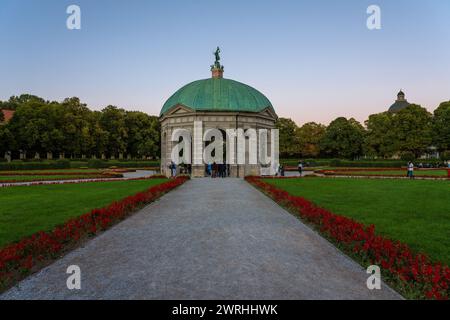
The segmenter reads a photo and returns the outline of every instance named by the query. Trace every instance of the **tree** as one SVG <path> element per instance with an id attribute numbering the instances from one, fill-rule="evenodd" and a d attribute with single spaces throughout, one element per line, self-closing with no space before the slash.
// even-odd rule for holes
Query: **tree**
<path id="1" fill-rule="evenodd" d="M 417 159 L 426 152 L 432 141 L 432 115 L 424 108 L 418 105 L 412 104 L 406 108 L 401 110 L 393 116 L 393 130 L 397 137 L 396 142 L 397 144 L 396 149 L 401 152 L 410 152 L 414 154 Z"/>
<path id="2" fill-rule="evenodd" d="M 284 157 L 289 156 L 300 154 L 299 146 L 295 138 L 295 133 L 298 128 L 294 121 L 290 119 L 286 118 L 279 118 L 276 123 L 276 128 L 279 129 L 279 148 L 280 156 Z"/>
<path id="3" fill-rule="evenodd" d="M 41 105 L 45 103 L 45 100 L 41 98 L 34 95 L 27 94 L 23 94 L 19 96 L 11 96 L 9 100 L 2 103 L 2 107 L 3 109 L 14 110 L 19 106 L 26 104 Z"/>
<path id="4" fill-rule="evenodd" d="M 375 156 L 386 158 L 391 157 L 396 151 L 396 140 L 397 138 L 393 130 L 393 114 L 389 112 L 384 112 L 382 113 L 370 115 L 368 119 L 365 123 L 367 128 L 367 132 L 366 137 L 364 143 L 364 150 L 366 155 Z"/>
<path id="5" fill-rule="evenodd" d="M 32 155 L 36 152 L 40 153 L 51 152 L 55 154 L 62 153 L 76 157 L 81 155 L 98 156 L 105 154 L 113 156 L 126 152 L 136 157 L 155 156 L 160 153 L 160 125 L 158 117 L 148 115 L 142 112 L 128 112 L 113 106 L 109 106 L 101 111 L 92 111 L 76 97 L 68 98 L 61 102 L 54 101 L 50 102 L 32 95 L 25 94 L 18 96 L 13 96 L 6 102 L 0 101 L 0 108 L 15 109 L 15 115 L 9 123 L 2 125 L 2 137 L 13 138 L 8 147 L 3 141 L 0 150 L 7 149 L 16 152 L 20 150 L 26 151 L 28 155 Z"/>
<path id="6" fill-rule="evenodd" d="M 330 123 L 325 132 L 325 133 L 320 141 L 320 147 L 325 156 L 352 159 L 357 158 L 363 154 L 363 144 L 365 133 L 364 127 L 359 122 L 352 118 L 348 120 L 343 117 L 339 117 Z"/>
<path id="7" fill-rule="evenodd" d="M 314 122 L 310 122 L 305 124 L 301 127 L 296 129 L 295 137 L 301 153 L 302 157 L 318 157 L 320 153 L 320 148 L 319 143 L 326 131 L 326 126 Z"/>
<path id="8" fill-rule="evenodd" d="M 432 124 L 433 136 L 433 142 L 434 144 L 440 152 L 450 150 L 450 101 L 446 102 L 442 102 L 439 106 L 434 112 L 433 125 Z"/>
<path id="9" fill-rule="evenodd" d="M 5 153 L 6 152 L 14 150 L 15 146 L 15 143 L 14 136 L 6 125 L 0 125 L 0 157 L 2 157 Z"/>
<path id="10" fill-rule="evenodd" d="M 127 129 L 125 123 L 125 117 L 126 111 L 111 105 L 102 110 L 100 122 L 102 129 L 108 132 L 108 140 L 106 149 L 110 156 L 115 156 L 126 151 L 127 143 Z"/>
<path id="11" fill-rule="evenodd" d="M 160 146 L 160 126 L 158 118 L 153 116 L 153 117 L 141 112 L 132 111 L 126 113 L 125 123 L 128 131 L 127 146 L 127 153 L 128 153 L 134 156 L 144 157 L 151 156 L 155 156 L 159 154 Z"/>

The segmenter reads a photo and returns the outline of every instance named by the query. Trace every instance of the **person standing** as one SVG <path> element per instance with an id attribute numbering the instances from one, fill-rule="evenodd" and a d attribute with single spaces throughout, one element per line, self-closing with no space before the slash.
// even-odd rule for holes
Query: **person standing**
<path id="1" fill-rule="evenodd" d="M 409 162 L 408 165 L 408 171 L 407 176 L 411 179 L 415 178 L 414 177 L 414 164 L 411 162 Z"/>
<path id="2" fill-rule="evenodd" d="M 211 177 L 212 177 L 212 167 L 211 163 L 208 163 L 207 168 L 207 175 Z"/>
<path id="3" fill-rule="evenodd" d="M 303 168 L 303 163 L 304 162 L 300 161 L 298 163 L 298 171 L 300 176 L 302 176 Z"/>

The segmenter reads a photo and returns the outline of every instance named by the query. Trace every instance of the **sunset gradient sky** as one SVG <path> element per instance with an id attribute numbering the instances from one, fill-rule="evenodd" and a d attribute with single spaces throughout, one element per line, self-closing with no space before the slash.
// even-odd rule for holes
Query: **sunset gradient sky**
<path id="1" fill-rule="evenodd" d="M 181 86 L 195 80 L 210 77 L 210 67 L 214 59 L 212 52 L 218 44 L 222 50 L 222 62 L 225 66 L 225 77 L 249 84 L 264 93 L 272 102 L 279 116 L 292 118 L 299 124 L 311 121 L 326 123 L 339 116 L 354 117 L 362 122 L 371 114 L 385 111 L 394 101 L 399 90 L 403 88 L 409 101 L 420 104 L 432 112 L 441 101 L 450 100 L 450 0 L 341 0 L 276 1 L 248 0 L 121 1 L 91 0 L 0 0 L 0 100 L 6 100 L 12 95 L 31 93 L 50 100 L 61 100 L 66 97 L 77 96 L 93 109 L 100 109 L 110 104 L 157 115 L 166 99 Z M 369 31 L 366 27 L 366 8 L 372 4 L 380 5 L 382 12 L 382 30 Z M 71 31 L 66 28 L 66 7 L 72 4 L 80 5 L 82 13 L 82 29 Z"/>

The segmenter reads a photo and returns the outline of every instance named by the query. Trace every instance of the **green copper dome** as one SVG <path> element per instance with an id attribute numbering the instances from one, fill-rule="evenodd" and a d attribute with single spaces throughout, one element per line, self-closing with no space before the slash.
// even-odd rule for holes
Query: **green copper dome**
<path id="1" fill-rule="evenodd" d="M 160 116 L 166 113 L 175 106 L 182 105 L 187 107 L 196 111 L 211 111 L 234 112 L 260 112 L 267 108 L 273 109 L 271 102 L 261 93 L 255 89 L 245 84 L 233 80 L 221 78 L 209 78 L 192 82 L 183 87 L 173 94 L 165 103 L 161 111 Z"/>

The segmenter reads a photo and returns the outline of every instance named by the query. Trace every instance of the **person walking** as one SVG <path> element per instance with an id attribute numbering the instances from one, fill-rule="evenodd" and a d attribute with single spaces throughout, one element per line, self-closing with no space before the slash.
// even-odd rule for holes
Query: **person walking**
<path id="1" fill-rule="evenodd" d="M 176 165 L 172 160 L 170 165 L 171 173 L 171 177 L 176 177 Z"/>
<path id="2" fill-rule="evenodd" d="M 216 178 L 217 176 L 218 166 L 216 162 L 214 160 L 212 167 L 212 178 Z"/>
<path id="3" fill-rule="evenodd" d="M 303 168 L 303 163 L 304 162 L 300 161 L 298 163 L 298 171 L 300 176 L 302 176 Z"/>
<path id="4" fill-rule="evenodd" d="M 408 168 L 407 177 L 409 177 L 411 179 L 415 178 L 414 177 L 414 164 L 410 161 L 408 164 Z"/>

